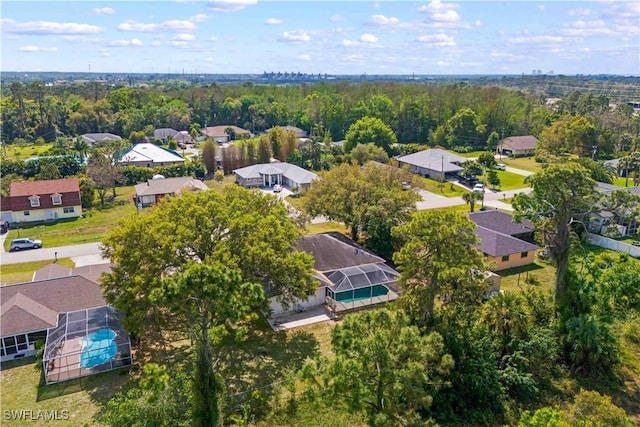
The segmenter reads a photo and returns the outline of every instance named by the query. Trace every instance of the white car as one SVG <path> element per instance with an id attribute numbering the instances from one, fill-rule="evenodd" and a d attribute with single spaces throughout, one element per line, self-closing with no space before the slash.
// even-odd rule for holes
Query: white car
<path id="1" fill-rule="evenodd" d="M 273 186 L 273 191 L 274 193 L 278 193 L 282 191 L 283 187 L 281 185 L 277 184 Z"/>
<path id="2" fill-rule="evenodd" d="M 484 193 L 485 192 L 485 188 L 484 184 L 480 183 L 476 184 L 475 184 L 472 191 L 476 192 L 480 192 Z"/>
<path id="3" fill-rule="evenodd" d="M 506 165 L 502 164 L 497 164 L 495 167 L 495 169 L 502 171 L 505 171 L 506 169 Z"/>
<path id="4" fill-rule="evenodd" d="M 37 249 L 42 247 L 42 240 L 33 240 L 29 238 L 20 238 L 12 240 L 10 247 L 10 252 L 17 251 L 24 249 Z"/>

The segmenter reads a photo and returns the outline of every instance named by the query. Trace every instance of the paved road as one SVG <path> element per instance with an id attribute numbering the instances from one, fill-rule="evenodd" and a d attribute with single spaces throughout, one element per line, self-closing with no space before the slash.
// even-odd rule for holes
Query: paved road
<path id="1" fill-rule="evenodd" d="M 45 260 L 55 260 L 57 251 L 57 258 L 78 257 L 92 255 L 98 255 L 101 253 L 99 247 L 101 243 L 87 243 L 82 244 L 58 247 L 45 247 L 37 249 L 8 253 L 2 253 L 0 256 L 0 265 L 4 265 Z"/>

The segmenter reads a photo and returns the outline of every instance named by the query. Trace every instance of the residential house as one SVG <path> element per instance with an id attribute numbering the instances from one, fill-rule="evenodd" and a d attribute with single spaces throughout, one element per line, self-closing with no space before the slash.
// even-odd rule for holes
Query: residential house
<path id="1" fill-rule="evenodd" d="M 81 276 L 68 276 L 57 278 L 0 287 L 0 300 L 2 304 L 0 310 L 0 322 L 2 326 L 0 356 L 0 361 L 10 360 L 35 354 L 35 341 L 46 339 L 48 328 L 57 326 L 60 313 L 102 306 L 106 304 L 101 291 L 100 285 Z"/>
<path id="2" fill-rule="evenodd" d="M 136 194 L 134 198 L 134 203 L 140 207 L 146 207 L 156 204 L 164 197 L 168 196 L 179 195 L 186 191 L 207 191 L 209 188 L 200 180 L 190 177 L 185 177 L 163 178 L 159 177 L 155 179 L 149 180 L 145 183 L 135 185 Z"/>
<path id="3" fill-rule="evenodd" d="M 461 165 L 469 159 L 454 154 L 442 149 L 428 149 L 414 153 L 397 157 L 399 167 L 408 166 L 410 172 L 426 177 L 441 181 L 452 178 L 458 173 L 464 170 Z"/>
<path id="4" fill-rule="evenodd" d="M 78 178 L 67 178 L 63 179 L 35 181 L 12 182 L 10 192 L 11 222 L 18 223 L 45 221 L 67 218 L 76 218 L 82 215 L 81 199 Z"/>
<path id="5" fill-rule="evenodd" d="M 82 139 L 87 142 L 87 144 L 91 146 L 98 142 L 101 142 L 107 140 L 122 140 L 122 137 L 114 134 L 108 133 L 89 133 L 81 135 Z"/>
<path id="6" fill-rule="evenodd" d="M 590 214 L 587 225 L 587 229 L 592 233 L 600 234 L 604 235 L 609 234 L 614 235 L 632 235 L 637 234 L 640 229 L 640 218 L 634 218 L 632 214 L 624 215 L 617 215 L 610 211 L 604 209 Z M 640 195 L 640 187 L 622 187 L 597 181 L 596 190 L 605 195 L 609 195 L 615 191 L 626 191 L 636 195 Z"/>
<path id="7" fill-rule="evenodd" d="M 299 191 L 304 191 L 310 188 L 313 181 L 319 178 L 316 174 L 295 165 L 283 162 L 275 162 L 266 164 L 258 164 L 234 170 L 233 173 L 235 174 L 237 183 L 245 187 L 272 187 L 277 184 L 285 186 L 289 188 L 298 187 Z"/>
<path id="8" fill-rule="evenodd" d="M 397 280 L 399 276 L 398 272 L 386 264 L 384 260 L 339 233 L 332 232 L 305 236 L 299 240 L 296 249 L 310 254 L 314 257 L 315 278 L 320 282 L 314 293 L 310 295 L 307 300 L 301 300 L 288 310 L 305 310 L 326 304 L 328 309 L 335 313 L 356 309 L 390 301 L 396 300 L 400 292 Z M 281 314 L 287 311 L 278 301 L 277 297 L 273 297 L 270 304 L 273 315 Z"/>
<path id="9" fill-rule="evenodd" d="M 238 139 L 248 138 L 251 136 L 251 132 L 234 125 L 224 125 L 220 126 L 207 127 L 201 130 L 202 134 L 213 139 L 215 141 L 219 143 L 224 143 L 232 141 Z"/>
<path id="10" fill-rule="evenodd" d="M 297 138 L 300 139 L 304 139 L 308 138 L 308 132 L 298 127 L 288 125 L 286 126 L 280 126 L 284 131 L 289 132 L 293 132 L 295 133 Z M 275 127 L 266 130 L 265 133 L 268 133 L 272 130 L 276 128 Z"/>
<path id="11" fill-rule="evenodd" d="M 529 221 L 524 219 L 521 223 L 514 223 L 511 215 L 497 210 L 488 210 L 469 214 L 469 219 L 476 224 L 475 232 L 480 241 L 477 248 L 484 253 L 492 267 L 489 269 L 496 271 L 532 264 L 535 260 L 535 254 L 538 247 L 533 242 L 534 225 Z"/>
<path id="12" fill-rule="evenodd" d="M 188 131 L 178 131 L 174 129 L 170 128 L 160 128 L 154 130 L 154 138 L 161 140 L 165 142 L 169 141 L 170 139 L 174 140 L 177 144 L 187 144 L 192 143 L 192 138 Z"/>
<path id="13" fill-rule="evenodd" d="M 502 155 L 518 157 L 523 156 L 532 156 L 539 141 L 533 135 L 529 135 L 525 136 L 512 136 L 498 141 L 497 152 Z"/>
<path id="14" fill-rule="evenodd" d="M 157 146 L 151 143 L 141 143 L 136 145 L 128 151 L 124 153 L 119 161 L 123 166 L 133 166 L 150 167 L 167 166 L 175 164 L 183 164 L 185 160 L 179 154 L 174 151 Z"/>

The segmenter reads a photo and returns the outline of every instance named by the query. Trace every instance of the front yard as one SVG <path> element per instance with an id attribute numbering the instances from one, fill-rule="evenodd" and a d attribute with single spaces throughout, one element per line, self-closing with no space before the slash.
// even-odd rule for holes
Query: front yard
<path id="1" fill-rule="evenodd" d="M 534 172 L 540 172 L 542 169 L 542 164 L 535 161 L 533 157 L 521 157 L 515 158 L 503 157 L 500 159 L 496 159 L 498 163 L 502 163 L 515 168 L 520 169 L 527 171 Z"/>
<path id="2" fill-rule="evenodd" d="M 94 242 L 98 242 L 122 220 L 131 215 L 136 213 L 136 207 L 132 201 L 135 190 L 133 186 L 117 187 L 117 197 L 110 207 L 101 208 L 98 206 L 83 212 L 83 216 L 79 218 L 31 226 L 23 228 L 10 230 L 4 244 L 4 250 L 9 251 L 11 239 L 26 237 L 42 240 L 45 246 L 50 247 L 61 246 Z"/>
<path id="3" fill-rule="evenodd" d="M 51 260 L 45 260 L 41 261 L 14 264 L 10 264 L 2 266 L 2 270 L 0 276 L 0 281 L 1 285 L 10 284 L 22 283 L 31 281 L 35 272 L 45 266 L 51 264 Z M 67 267 L 73 268 L 76 264 L 69 258 L 59 258 L 57 264 Z"/>
<path id="4" fill-rule="evenodd" d="M 447 182 L 442 183 L 438 181 L 429 178 L 425 178 L 417 175 L 413 178 L 418 181 L 418 185 L 425 190 L 435 194 L 440 195 L 447 197 L 459 197 L 467 191 L 463 188 L 454 184 Z"/>

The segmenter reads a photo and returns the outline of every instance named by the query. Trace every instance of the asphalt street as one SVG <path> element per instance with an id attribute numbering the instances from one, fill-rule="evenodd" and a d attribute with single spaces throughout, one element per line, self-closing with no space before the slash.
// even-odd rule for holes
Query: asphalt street
<path id="1" fill-rule="evenodd" d="M 100 247 L 101 243 L 97 243 L 90 243 L 57 247 L 45 247 L 38 249 L 27 250 L 9 253 L 5 252 L 0 254 L 0 265 L 4 265 L 45 260 L 55 260 L 57 253 L 57 258 L 78 257 L 92 255 L 101 255 Z"/>

